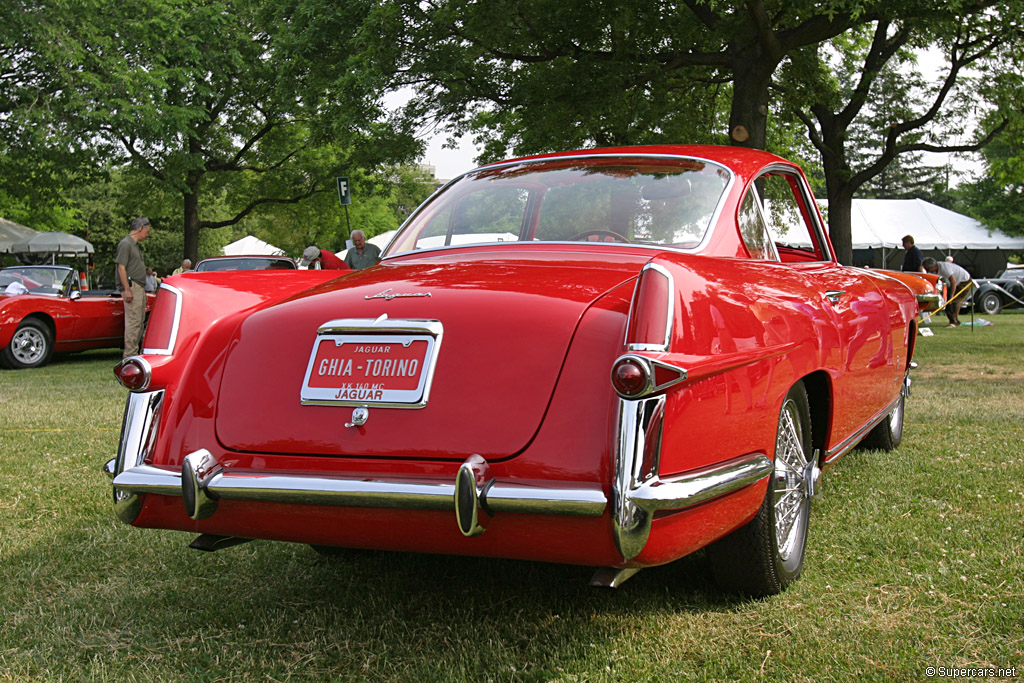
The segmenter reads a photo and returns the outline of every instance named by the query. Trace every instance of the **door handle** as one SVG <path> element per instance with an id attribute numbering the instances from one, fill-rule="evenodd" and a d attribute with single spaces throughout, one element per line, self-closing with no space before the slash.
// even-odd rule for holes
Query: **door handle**
<path id="1" fill-rule="evenodd" d="M 846 294 L 846 290 L 830 290 L 825 292 L 825 296 L 833 306 L 837 306 L 840 302 L 841 297 Z"/>

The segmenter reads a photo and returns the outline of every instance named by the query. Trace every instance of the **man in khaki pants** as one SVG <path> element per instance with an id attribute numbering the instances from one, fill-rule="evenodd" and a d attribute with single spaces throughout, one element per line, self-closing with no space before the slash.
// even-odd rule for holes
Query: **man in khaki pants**
<path id="1" fill-rule="evenodd" d="M 117 265 L 118 287 L 122 294 L 125 312 L 124 353 L 125 358 L 139 353 L 146 309 L 147 298 L 144 287 L 146 276 L 146 269 L 139 243 L 148 237 L 151 225 L 147 217 L 139 217 L 132 221 L 129 234 L 118 244 L 115 259 Z"/>

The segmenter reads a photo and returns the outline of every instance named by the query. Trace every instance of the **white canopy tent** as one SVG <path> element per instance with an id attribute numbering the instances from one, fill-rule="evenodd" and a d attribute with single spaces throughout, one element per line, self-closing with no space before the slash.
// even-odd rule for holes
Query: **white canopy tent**
<path id="1" fill-rule="evenodd" d="M 227 245 L 221 249 L 222 255 L 229 256 L 260 255 L 281 256 L 286 255 L 284 251 L 251 235 L 249 235 Z"/>
<path id="2" fill-rule="evenodd" d="M 14 244 L 35 235 L 38 231 L 33 229 L 2 218 L 0 218 L 0 254 L 5 253 L 11 253 Z"/>
<path id="3" fill-rule="evenodd" d="M 900 269 L 905 252 L 902 247 L 902 236 L 912 235 L 916 244 L 926 255 L 938 259 L 953 256 L 956 262 L 967 268 L 976 276 L 991 277 L 1006 266 L 1007 257 L 1011 252 L 1024 251 L 1024 237 L 1013 237 L 998 231 L 990 231 L 975 219 L 943 208 L 920 199 L 854 199 L 852 213 L 852 239 L 856 264 L 882 268 Z"/>

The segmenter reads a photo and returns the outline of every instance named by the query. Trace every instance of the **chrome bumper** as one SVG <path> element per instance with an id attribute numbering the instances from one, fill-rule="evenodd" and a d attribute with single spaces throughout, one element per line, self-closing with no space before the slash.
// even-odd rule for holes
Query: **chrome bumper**
<path id="1" fill-rule="evenodd" d="M 163 391 L 129 394 L 117 457 L 106 464 L 105 470 L 113 480 L 115 507 L 119 519 L 132 524 L 141 510 L 142 495 L 149 493 L 182 497 L 187 514 L 198 521 L 214 515 L 221 500 L 235 500 L 398 509 L 454 511 L 458 527 L 466 537 L 482 534 L 490 517 L 500 513 L 543 514 L 600 517 L 608 507 L 608 500 L 600 484 L 549 481 L 499 480 L 492 476 L 488 463 L 478 455 L 469 456 L 453 479 L 282 474 L 226 468 L 205 448 L 188 454 L 180 470 L 165 469 L 144 463 L 159 428 Z M 638 555 L 647 542 L 654 513 L 664 510 L 681 510 L 743 488 L 764 478 L 774 467 L 764 454 L 755 454 L 665 479 L 657 475 L 657 459 L 650 463 L 648 443 L 655 425 L 660 443 L 660 424 L 655 415 L 664 402 L 664 396 L 638 401 L 622 400 L 612 516 L 617 545 L 627 561 Z"/>
<path id="2" fill-rule="evenodd" d="M 132 524 L 141 510 L 141 495 L 148 493 L 183 497 L 186 511 L 194 520 L 206 519 L 216 511 L 220 500 L 239 500 L 362 507 L 455 511 L 460 530 L 469 537 L 483 532 L 487 519 L 497 513 L 520 513 L 601 517 L 607 506 L 607 499 L 600 485 L 571 482 L 496 480 L 482 457 L 473 455 L 462 465 L 454 479 L 280 474 L 224 468 L 209 451 L 202 449 L 188 455 L 180 471 L 150 465 L 145 462 L 159 427 L 164 392 L 131 393 L 127 400 L 118 455 L 103 467 L 113 481 L 115 509 L 119 519 Z"/>
<path id="3" fill-rule="evenodd" d="M 917 294 L 916 298 L 918 302 L 920 311 L 925 312 L 933 311 L 939 308 L 943 303 L 942 295 L 938 293 L 924 293 L 922 294 Z"/>
<path id="4" fill-rule="evenodd" d="M 619 550 L 626 560 L 636 557 L 646 545 L 655 513 L 662 511 L 676 511 L 688 508 L 747 487 L 767 477 L 774 469 L 773 462 L 763 453 L 753 453 L 686 473 L 663 478 L 660 474 L 661 433 L 666 396 L 661 395 L 639 400 L 620 400 L 617 456 L 612 514 L 615 539 Z"/>

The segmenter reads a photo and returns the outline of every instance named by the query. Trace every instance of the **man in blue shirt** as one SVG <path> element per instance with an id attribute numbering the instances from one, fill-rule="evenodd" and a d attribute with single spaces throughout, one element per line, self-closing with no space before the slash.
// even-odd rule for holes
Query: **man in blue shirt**
<path id="1" fill-rule="evenodd" d="M 904 261 L 901 270 L 904 272 L 924 272 L 923 265 L 923 254 L 921 250 L 915 246 L 915 240 L 911 235 L 907 235 L 902 238 L 902 243 L 906 253 Z"/>

